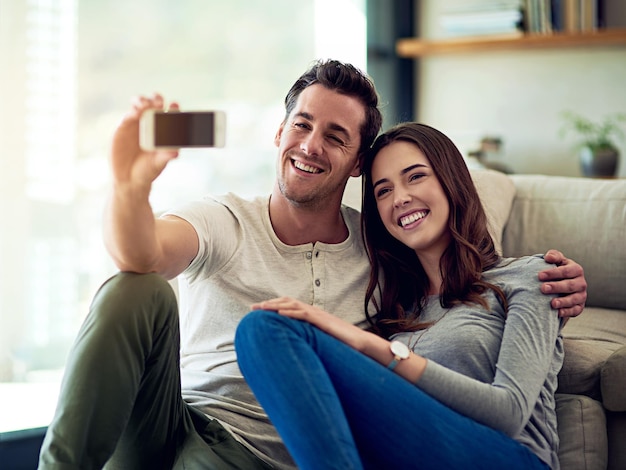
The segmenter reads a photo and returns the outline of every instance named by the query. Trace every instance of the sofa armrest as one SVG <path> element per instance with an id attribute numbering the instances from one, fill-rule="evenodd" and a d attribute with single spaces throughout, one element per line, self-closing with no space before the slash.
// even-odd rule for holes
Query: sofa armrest
<path id="1" fill-rule="evenodd" d="M 609 410 L 618 412 L 622 411 L 626 411 L 626 346 L 623 346 L 612 354 L 606 361 L 601 369 L 601 387 L 604 407 Z"/>

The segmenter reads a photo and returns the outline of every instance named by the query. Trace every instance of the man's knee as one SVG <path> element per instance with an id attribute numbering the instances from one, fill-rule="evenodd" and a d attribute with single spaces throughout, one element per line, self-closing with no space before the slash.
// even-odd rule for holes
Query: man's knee
<path id="1" fill-rule="evenodd" d="M 124 272 L 120 272 L 106 281 L 95 295 L 90 310 L 92 314 L 104 314 L 110 317 L 122 316 L 126 317 L 143 312 L 151 312 L 160 310 L 177 313 L 177 299 L 172 287 L 166 279 L 156 273 L 141 274 Z"/>

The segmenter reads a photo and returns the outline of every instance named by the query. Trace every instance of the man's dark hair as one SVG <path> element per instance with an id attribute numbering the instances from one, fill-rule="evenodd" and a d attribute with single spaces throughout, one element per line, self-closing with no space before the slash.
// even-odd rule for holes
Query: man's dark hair
<path id="1" fill-rule="evenodd" d="M 362 155 L 369 148 L 380 131 L 382 126 L 382 116 L 378 106 L 378 96 L 374 84 L 368 76 L 353 65 L 334 60 L 321 60 L 316 63 L 299 78 L 290 89 L 285 99 L 286 121 L 296 105 L 299 96 L 303 90 L 312 85 L 319 84 L 330 90 L 355 98 L 361 102 L 365 108 L 365 120 L 361 127 L 361 142 L 358 154 Z"/>

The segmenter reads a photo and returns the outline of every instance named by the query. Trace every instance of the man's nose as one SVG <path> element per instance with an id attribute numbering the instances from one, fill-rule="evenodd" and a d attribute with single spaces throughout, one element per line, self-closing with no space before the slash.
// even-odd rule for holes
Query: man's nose
<path id="1" fill-rule="evenodd" d="M 300 149 L 308 155 L 312 156 L 316 156 L 322 154 L 323 144 L 323 138 L 318 132 L 312 131 L 304 138 L 300 145 Z"/>

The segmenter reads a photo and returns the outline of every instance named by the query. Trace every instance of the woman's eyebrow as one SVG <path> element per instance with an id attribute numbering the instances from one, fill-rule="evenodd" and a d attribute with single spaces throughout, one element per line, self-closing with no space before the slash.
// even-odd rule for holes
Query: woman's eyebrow
<path id="1" fill-rule="evenodd" d="M 425 168 L 428 166 L 424 164 L 414 164 L 402 170 L 401 170 L 400 174 L 403 175 L 417 168 Z M 374 188 L 378 185 L 382 184 L 389 181 L 387 178 L 382 178 L 373 184 L 373 188 Z"/>
<path id="2" fill-rule="evenodd" d="M 373 188 L 375 189 L 378 185 L 385 183 L 389 181 L 387 178 L 382 178 L 373 184 Z"/>
<path id="3" fill-rule="evenodd" d="M 401 171 L 401 175 L 403 175 L 417 168 L 426 168 L 427 166 L 428 165 L 418 163 L 410 166 L 406 168 Z"/>

